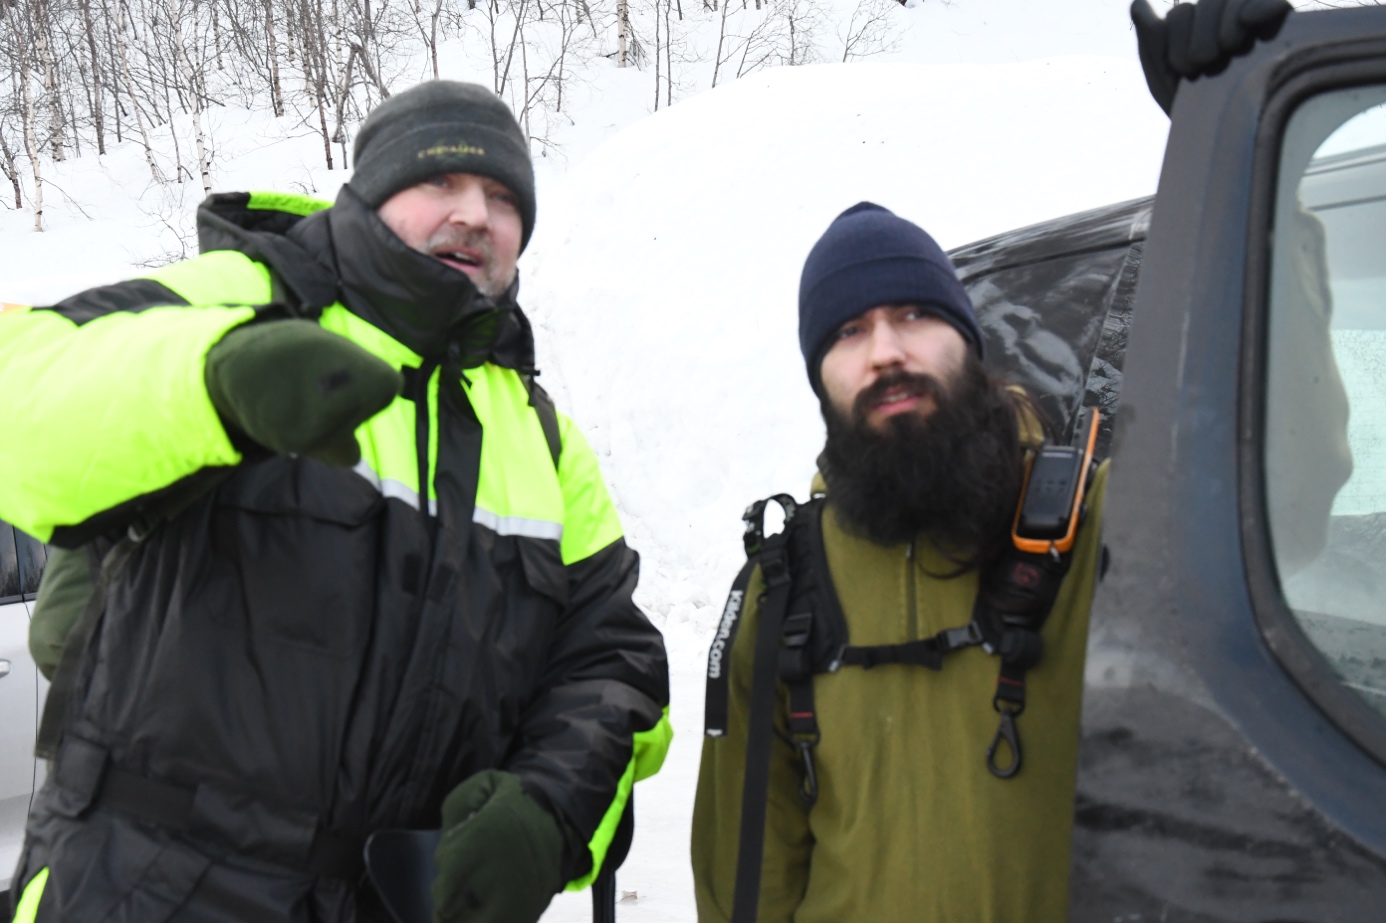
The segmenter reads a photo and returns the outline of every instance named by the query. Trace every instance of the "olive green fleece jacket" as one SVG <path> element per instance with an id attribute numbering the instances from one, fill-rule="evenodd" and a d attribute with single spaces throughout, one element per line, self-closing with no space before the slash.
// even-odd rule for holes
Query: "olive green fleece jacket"
<path id="1" fill-rule="evenodd" d="M 1100 525 L 1107 466 L 1102 466 L 1090 488 L 1088 510 L 1067 576 L 1043 633 L 1043 661 L 1027 674 L 1027 708 L 1017 722 L 1024 754 L 1023 771 L 1008 781 L 990 774 L 984 758 L 999 723 L 992 704 L 1000 662 L 977 646 L 947 655 L 942 672 L 902 664 L 816 675 L 815 700 L 822 739 L 816 751 L 820 795 L 812 809 L 805 809 L 797 793 L 799 763 L 787 737 L 783 694 L 776 714 L 759 923 L 838 923 L 858 920 L 885 923 L 1025 923 L 1066 920 L 1070 843 L 1088 618 L 1101 558 Z M 926 540 L 887 548 L 845 533 L 830 504 L 822 517 L 826 555 L 854 645 L 898 644 L 968 623 L 978 585 L 975 571 L 950 580 L 937 577 L 955 570 Z M 729 725 L 725 737 L 704 739 L 692 829 L 692 856 L 699 923 L 729 921 L 733 900 L 748 708 L 761 579 L 757 571 L 747 589 L 747 608 L 731 654 Z"/>

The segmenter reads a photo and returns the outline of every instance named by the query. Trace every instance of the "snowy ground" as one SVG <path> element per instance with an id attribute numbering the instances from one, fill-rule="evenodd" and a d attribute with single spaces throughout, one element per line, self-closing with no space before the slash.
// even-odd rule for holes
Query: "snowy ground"
<path id="1" fill-rule="evenodd" d="M 862 199 L 873 199 L 924 225 L 947 247 L 1043 219 L 1153 192 L 1167 125 L 1143 87 L 1123 0 L 929 2 L 913 7 L 898 52 L 871 63 L 780 69 L 745 78 L 648 116 L 651 74 L 612 68 L 597 74 L 560 152 L 540 160 L 539 229 L 522 262 L 522 302 L 536 322 L 544 383 L 589 434 L 644 568 L 638 598 L 666 634 L 673 669 L 675 742 L 663 773 L 640 786 L 637 842 L 617 886 L 635 896 L 620 905 L 628 921 L 691 921 L 695 918 L 686 846 L 701 734 L 701 665 L 715 614 L 740 561 L 738 516 L 748 501 L 775 491 L 805 493 L 823 433 L 796 343 L 796 295 L 799 266 L 811 243 L 836 213 Z M 31 233 L 29 214 L 0 211 L 0 302 L 47 302 L 194 248 L 186 222 L 201 192 L 192 186 L 153 188 L 138 148 L 128 144 L 99 163 L 92 156 L 52 167 L 48 233 Z M 321 169 L 321 142 L 306 129 L 237 110 L 217 109 L 215 178 L 218 189 L 280 188 L 332 196 L 345 174 Z M 559 897 L 545 918 L 548 923 L 587 920 L 591 901 L 586 893 Z"/>

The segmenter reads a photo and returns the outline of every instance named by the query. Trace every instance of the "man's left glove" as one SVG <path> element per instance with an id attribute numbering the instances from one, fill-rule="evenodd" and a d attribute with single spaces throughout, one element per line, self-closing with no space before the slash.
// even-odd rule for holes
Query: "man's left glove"
<path id="1" fill-rule="evenodd" d="M 499 770 L 486 770 L 469 777 L 449 794 L 442 808 L 442 833 L 435 855 L 438 876 L 433 883 L 434 923 L 531 923 L 536 922 L 564 883 L 562 874 L 566 836 L 557 817 L 524 791 L 517 775 Z"/>
<path id="2" fill-rule="evenodd" d="M 1162 21 L 1146 0 L 1133 0 L 1130 13 L 1137 35 L 1139 56 L 1151 94 L 1166 113 L 1170 114 L 1181 78 L 1190 80 L 1222 73 L 1233 58 L 1250 51 L 1256 40 L 1272 40 L 1293 8 L 1287 0 L 1199 0 L 1195 3 L 1176 3 Z"/>
<path id="3" fill-rule="evenodd" d="M 293 319 L 248 324 L 232 329 L 210 348 L 206 358 L 204 377 L 209 397 L 229 435 L 239 435 L 272 452 L 308 455 L 335 466 L 352 467 L 361 458 L 354 430 L 391 404 L 403 385 L 399 371 L 350 340 L 309 321 Z"/>

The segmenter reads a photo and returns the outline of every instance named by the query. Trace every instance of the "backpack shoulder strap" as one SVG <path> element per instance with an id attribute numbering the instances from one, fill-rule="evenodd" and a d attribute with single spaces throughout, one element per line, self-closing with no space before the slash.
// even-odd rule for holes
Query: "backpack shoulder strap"
<path id="1" fill-rule="evenodd" d="M 790 562 L 787 545 L 797 506 L 793 499 L 783 494 L 753 504 L 745 514 L 746 530 L 744 541 L 749 556 L 758 557 L 765 588 L 760 604 L 752 673 L 736 878 L 733 897 L 732 923 L 754 923 L 757 919 L 767 806 L 777 680 L 777 653 L 791 594 Z M 769 501 L 777 502 L 785 512 L 785 529 L 767 539 L 763 533 L 764 510 Z"/>
<path id="2" fill-rule="evenodd" d="M 791 585 L 787 606 L 799 615 L 787 616 L 781 639 L 794 641 L 792 654 L 782 652 L 777 663 L 778 678 L 788 682 L 787 671 L 792 673 L 802 657 L 802 672 L 823 672 L 845 642 L 846 626 L 827 568 L 821 537 L 822 499 L 814 499 L 796 506 L 793 522 L 787 526 L 785 551 Z M 752 576 L 761 562 L 760 553 L 751 554 L 733 582 L 710 648 L 706 678 L 705 735 L 711 737 L 723 737 L 727 730 L 730 659 L 745 609 L 745 599 Z M 804 614 L 812 614 L 812 626 L 805 626 Z M 754 504 L 747 512 L 747 516 L 759 515 Z"/>
<path id="3" fill-rule="evenodd" d="M 745 607 L 745 596 L 752 576 L 759 563 L 759 557 L 750 557 L 734 580 L 709 651 L 706 679 L 705 704 L 705 735 L 714 738 L 723 737 L 727 733 L 731 654 Z"/>
<path id="4" fill-rule="evenodd" d="M 823 498 L 815 497 L 798 509 L 792 523 L 788 524 L 791 594 L 781 631 L 777 665 L 778 679 L 786 689 L 788 700 L 787 723 L 790 738 L 799 755 L 801 772 L 799 793 L 805 808 L 812 808 L 819 794 L 813 751 L 822 737 L 817 723 L 813 675 L 834 670 L 841 653 L 847 646 L 848 628 L 827 561 L 822 530 Z"/>

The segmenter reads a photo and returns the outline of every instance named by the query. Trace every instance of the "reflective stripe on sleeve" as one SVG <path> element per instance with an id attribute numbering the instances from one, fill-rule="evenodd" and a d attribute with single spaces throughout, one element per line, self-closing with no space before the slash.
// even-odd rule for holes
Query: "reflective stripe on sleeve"
<path id="1" fill-rule="evenodd" d="M 651 729 L 633 734 L 633 755 L 618 783 L 616 794 L 588 845 L 592 860 L 591 868 L 587 874 L 567 884 L 564 890 L 575 891 L 588 887 L 598 876 L 629 801 L 634 784 L 656 774 L 662 766 L 673 738 L 673 730 L 669 718 L 669 710 L 666 705 L 658 723 Z"/>
<path id="2" fill-rule="evenodd" d="M 352 470 L 376 488 L 384 497 L 399 499 L 416 509 L 420 509 L 419 497 L 417 492 L 397 479 L 382 478 L 372 469 L 368 463 L 363 460 L 356 464 Z M 437 503 L 435 499 L 429 498 L 429 515 L 437 515 Z"/>
<path id="3" fill-rule="evenodd" d="M 563 524 L 559 523 L 516 516 L 502 516 L 477 506 L 474 511 L 473 522 L 486 527 L 501 536 L 516 536 L 561 541 L 563 534 Z"/>

